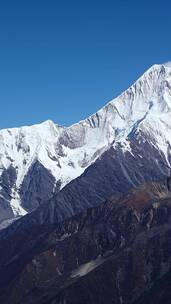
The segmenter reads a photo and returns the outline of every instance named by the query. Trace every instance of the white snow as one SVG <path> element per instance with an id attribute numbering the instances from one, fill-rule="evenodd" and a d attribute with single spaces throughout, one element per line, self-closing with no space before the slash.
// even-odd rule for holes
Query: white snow
<path id="1" fill-rule="evenodd" d="M 13 190 L 15 189 L 12 189 L 12 195 L 11 202 L 10 204 L 15 217 L 22 216 L 24 216 L 26 214 L 28 213 L 23 209 L 25 208 L 22 208 L 20 199 L 18 193 Z"/>
<path id="2" fill-rule="evenodd" d="M 72 278 L 85 276 L 87 274 L 93 270 L 98 266 L 104 262 L 105 260 L 105 258 L 99 257 L 96 259 L 81 265 L 71 273 L 70 277 Z"/>

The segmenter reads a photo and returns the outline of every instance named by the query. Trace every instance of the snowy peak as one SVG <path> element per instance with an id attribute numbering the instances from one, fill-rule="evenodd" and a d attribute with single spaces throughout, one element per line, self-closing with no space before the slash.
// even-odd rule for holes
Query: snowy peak
<path id="1" fill-rule="evenodd" d="M 99 111 L 85 120 L 68 128 L 64 132 L 72 146 L 77 143 L 77 145 L 87 145 L 90 147 L 95 146 L 101 148 L 105 146 L 110 145 L 113 141 L 117 141 L 124 137 L 125 139 L 134 127 L 146 118 L 148 114 L 156 116 L 170 111 L 171 105 L 171 68 L 160 65 L 154 65 L 128 89 L 121 95 L 110 102 Z"/>
<path id="2" fill-rule="evenodd" d="M 170 97 L 170 93 L 171 87 L 170 88 L 171 80 L 171 68 L 166 67 L 163 65 L 154 65 L 140 78 L 128 89 L 122 94 L 117 98 L 113 100 L 113 102 L 124 119 L 130 120 L 136 119 L 140 119 L 142 113 L 145 114 L 149 110 L 157 112 L 164 112 L 170 110 L 170 98 L 168 98 L 168 94 Z"/>
<path id="3" fill-rule="evenodd" d="M 67 127 L 60 126 L 49 120 L 39 124 L 27 127 L 9 129 L 0 131 L 0 177 L 2 181 L 0 183 L 0 193 L 3 200 L 5 196 L 15 215 L 25 214 L 21 206 L 27 206 L 26 211 L 29 211 L 29 202 L 34 201 L 36 206 L 49 198 L 72 180 L 83 173 L 85 169 L 89 166 L 107 150 L 118 143 L 123 143 L 124 151 L 130 150 L 129 143 L 132 134 L 141 130 L 150 137 L 152 141 L 165 156 L 168 162 L 168 146 L 171 142 L 170 129 L 171 131 L 171 68 L 169 64 L 163 65 L 154 65 L 129 88 L 118 97 L 114 99 L 96 113 L 74 125 Z M 13 174 L 12 183 L 11 180 L 11 174 Z"/>
<path id="4" fill-rule="evenodd" d="M 28 160 L 32 160 L 38 156 L 41 149 L 46 147 L 51 149 L 59 136 L 59 135 L 63 128 L 54 124 L 54 123 L 50 121 L 46 121 L 41 124 L 25 127 L 2 130 L 0 132 L 0 150 L 1 156 L 0 160 L 1 164 L 1 167 L 7 168 L 10 163 L 15 163 L 19 169 L 20 166 L 24 169 Z"/>

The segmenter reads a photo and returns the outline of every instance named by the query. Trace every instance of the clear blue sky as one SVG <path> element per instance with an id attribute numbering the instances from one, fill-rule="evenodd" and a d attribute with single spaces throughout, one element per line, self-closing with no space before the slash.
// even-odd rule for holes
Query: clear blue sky
<path id="1" fill-rule="evenodd" d="M 47 119 L 51 119 L 60 124 L 67 125 L 78 121 L 95 112 L 107 102 L 125 89 L 152 64 L 165 62 L 171 60 L 171 1 L 157 0 L 102 0 L 86 0 L 82 1 L 68 0 L 5 0 L 0 2 L 0 128 L 12 127 L 37 123 Z"/>

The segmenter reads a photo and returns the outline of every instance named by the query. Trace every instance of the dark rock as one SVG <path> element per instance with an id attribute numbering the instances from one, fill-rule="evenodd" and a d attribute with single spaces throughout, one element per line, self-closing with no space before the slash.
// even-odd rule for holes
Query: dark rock
<path id="1" fill-rule="evenodd" d="M 32 211 L 35 209 L 44 202 L 50 199 L 55 193 L 59 191 L 60 187 L 60 182 L 58 182 L 56 186 L 56 181 L 54 177 L 49 170 L 48 170 L 37 160 L 31 167 L 28 172 L 24 179 L 20 188 L 20 195 L 22 203 L 22 207 L 23 207 L 28 211 Z"/>

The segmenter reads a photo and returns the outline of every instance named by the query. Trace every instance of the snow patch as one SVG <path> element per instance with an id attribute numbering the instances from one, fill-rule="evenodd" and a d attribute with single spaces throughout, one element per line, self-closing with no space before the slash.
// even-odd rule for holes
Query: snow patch
<path id="1" fill-rule="evenodd" d="M 101 257 L 98 257 L 98 258 L 87 263 L 83 264 L 80 266 L 75 270 L 71 273 L 71 278 L 80 277 L 84 276 L 93 270 L 97 267 L 104 262 L 105 259 Z"/>
<path id="2" fill-rule="evenodd" d="M 19 197 L 18 193 L 13 190 L 15 189 L 12 189 L 12 195 L 11 193 L 12 197 L 11 202 L 11 207 L 15 217 L 22 216 L 23 216 L 27 214 L 27 212 L 21 205 L 20 197 Z"/>

